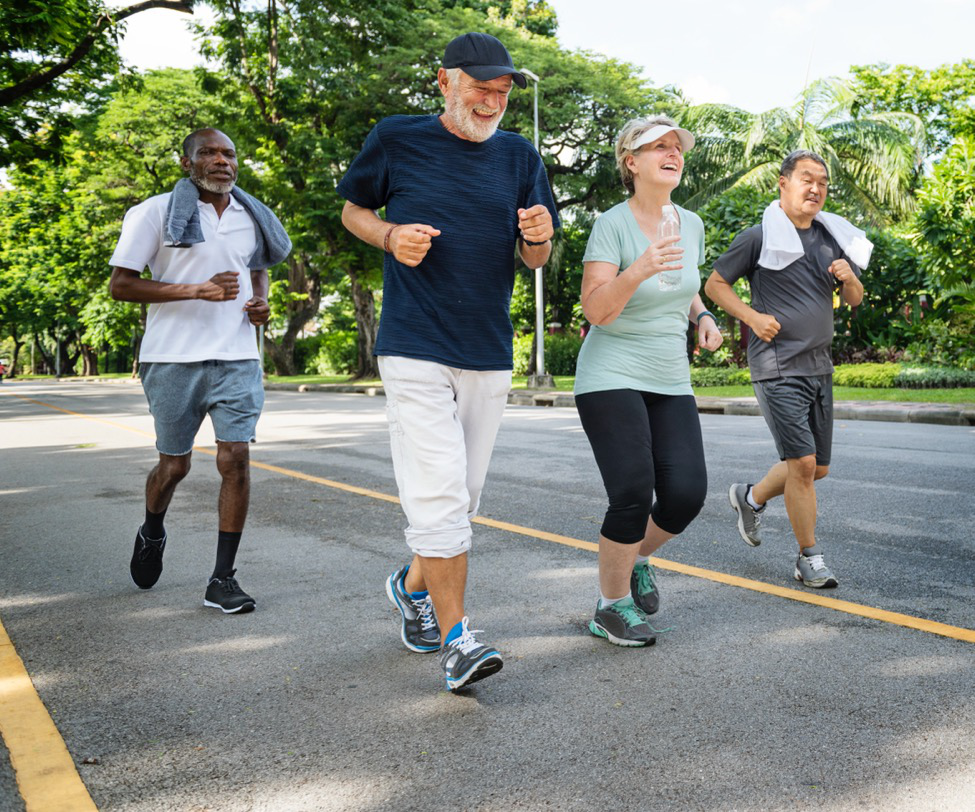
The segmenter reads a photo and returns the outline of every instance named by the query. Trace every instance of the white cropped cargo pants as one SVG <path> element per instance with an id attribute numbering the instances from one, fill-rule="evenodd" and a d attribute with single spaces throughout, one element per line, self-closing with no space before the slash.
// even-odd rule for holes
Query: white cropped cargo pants
<path id="1" fill-rule="evenodd" d="M 476 371 L 449 367 L 433 362 L 398 356 L 380 356 L 378 362 L 386 396 L 393 465 L 401 503 L 407 519 L 406 540 L 413 552 L 424 557 L 452 558 L 470 550 L 472 533 L 470 521 L 476 514 L 495 441 L 511 386 L 511 370 Z"/>

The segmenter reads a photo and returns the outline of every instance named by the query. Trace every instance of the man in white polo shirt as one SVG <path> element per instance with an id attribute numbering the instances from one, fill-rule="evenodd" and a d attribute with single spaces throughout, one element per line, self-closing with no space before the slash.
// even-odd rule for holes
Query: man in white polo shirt
<path id="1" fill-rule="evenodd" d="M 189 473 L 191 453 L 197 431 L 206 415 L 210 415 L 217 441 L 217 467 L 222 479 L 218 507 L 219 521 L 216 563 L 206 589 L 204 605 L 232 613 L 252 611 L 256 603 L 236 581 L 234 564 L 249 504 L 249 446 L 265 399 L 255 329 L 269 319 L 267 267 L 285 257 L 291 245 L 276 217 L 264 206 L 235 187 L 239 167 L 233 142 L 222 132 L 206 128 L 190 134 L 183 142 L 182 169 L 190 174 L 170 192 L 150 198 L 126 212 L 119 241 L 112 257 L 111 295 L 118 300 L 149 304 L 146 331 L 140 350 L 140 373 L 155 426 L 159 461 L 147 479 L 145 523 L 138 529 L 130 567 L 131 578 L 142 590 L 151 588 L 160 576 L 167 537 L 163 522 L 177 484 Z M 147 265 L 152 278 L 141 277 Z"/>

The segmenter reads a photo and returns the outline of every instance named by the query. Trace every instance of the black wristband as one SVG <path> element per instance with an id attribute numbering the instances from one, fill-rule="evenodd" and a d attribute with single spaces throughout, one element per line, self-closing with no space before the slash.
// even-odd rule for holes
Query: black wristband
<path id="1" fill-rule="evenodd" d="M 520 237 L 523 243 L 528 246 L 538 246 L 543 245 L 551 241 L 547 240 L 540 242 L 533 242 L 528 240 L 523 237 Z"/>

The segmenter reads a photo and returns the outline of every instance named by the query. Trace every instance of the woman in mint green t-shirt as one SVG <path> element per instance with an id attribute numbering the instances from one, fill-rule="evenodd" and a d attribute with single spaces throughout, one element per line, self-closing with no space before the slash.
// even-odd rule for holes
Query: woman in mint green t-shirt
<path id="1" fill-rule="evenodd" d="M 699 216 L 674 205 L 680 225 L 680 237 L 656 238 L 670 195 L 680 182 L 685 152 L 694 145 L 694 137 L 665 116 L 629 121 L 616 141 L 616 158 L 623 183 L 632 196 L 596 219 L 584 258 L 582 305 L 591 327 L 578 358 L 575 390 L 577 407 L 607 491 L 609 506 L 599 535 L 599 600 L 589 631 L 621 646 L 643 646 L 655 643 L 655 632 L 646 618 L 660 606 L 655 574 L 647 557 L 690 524 L 702 508 L 708 486 L 700 425 L 691 386 L 685 339 L 689 319 L 697 325 L 699 346 L 714 351 L 723 339 L 699 295 L 699 266 L 704 262 L 704 228 Z M 668 270 L 678 272 L 679 280 L 665 286 L 658 275 Z"/>

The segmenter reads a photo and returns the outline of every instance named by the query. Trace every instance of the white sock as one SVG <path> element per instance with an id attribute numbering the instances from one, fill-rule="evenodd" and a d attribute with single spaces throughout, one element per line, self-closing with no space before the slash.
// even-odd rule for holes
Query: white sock
<path id="1" fill-rule="evenodd" d="M 618 598 L 608 598 L 600 593 L 599 609 L 604 609 L 618 602 L 623 600 L 630 596 L 627 594 Z"/>
<path id="2" fill-rule="evenodd" d="M 649 559 L 649 556 L 638 555 L 635 562 L 634 567 L 644 564 L 648 563 Z"/>
<path id="3" fill-rule="evenodd" d="M 753 495 L 753 485 L 748 490 L 746 497 L 746 501 L 752 509 L 756 511 L 760 511 L 764 506 L 764 502 L 761 506 L 754 500 Z"/>

